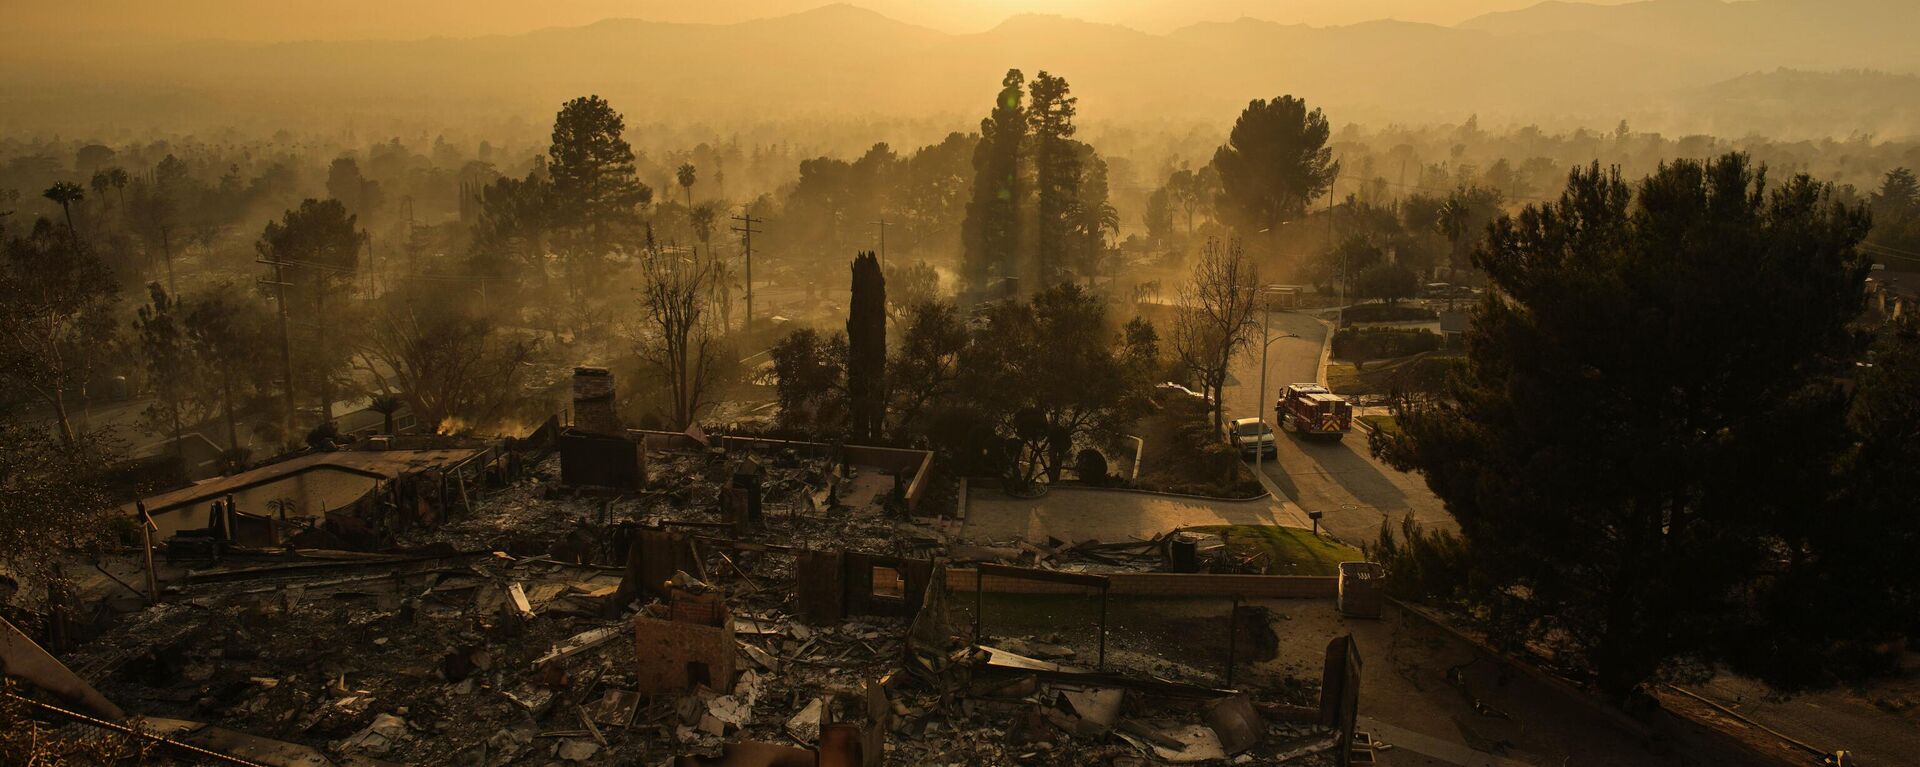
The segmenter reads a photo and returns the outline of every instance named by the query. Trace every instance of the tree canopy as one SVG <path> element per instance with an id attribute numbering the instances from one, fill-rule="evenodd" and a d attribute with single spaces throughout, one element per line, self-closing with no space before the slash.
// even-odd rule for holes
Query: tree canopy
<path id="1" fill-rule="evenodd" d="M 1490 579 L 1489 598 L 1506 635 L 1549 643 L 1566 661 L 1590 668 L 1601 688 L 1620 696 L 1680 658 L 1763 660 L 1741 650 L 1768 617 L 1755 609 L 1795 569 L 1813 560 L 1806 531 L 1847 519 L 1854 512 L 1828 504 L 1834 461 L 1847 447 L 1840 377 L 1857 347 L 1848 325 L 1861 308 L 1866 263 L 1855 249 L 1869 227 L 1866 211 L 1837 203 L 1830 188 L 1799 175 L 1775 186 L 1741 154 L 1706 161 L 1675 161 L 1635 185 L 1596 165 L 1573 172 L 1560 199 L 1497 220 L 1475 259 L 1495 288 L 1474 314 L 1468 365 L 1438 401 L 1403 401 L 1399 437 L 1382 433 L 1377 448 L 1400 467 L 1421 469 L 1471 541 L 1474 565 Z M 1770 636 L 1803 627 L 1767 623 Z"/>
<path id="2" fill-rule="evenodd" d="M 1340 168 L 1327 144 L 1332 129 L 1321 109 L 1308 110 L 1305 101 L 1288 95 L 1272 100 L 1254 99 L 1236 120 L 1225 145 L 1217 150 L 1211 163 L 1219 178 L 1225 206 L 1236 212 L 1249 234 L 1258 227 L 1277 232 L 1281 223 L 1304 216 L 1308 203 L 1329 190 Z"/>

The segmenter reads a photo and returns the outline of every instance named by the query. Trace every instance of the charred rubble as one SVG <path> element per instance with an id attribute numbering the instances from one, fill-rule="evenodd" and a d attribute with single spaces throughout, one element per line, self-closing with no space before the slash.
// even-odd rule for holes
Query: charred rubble
<path id="1" fill-rule="evenodd" d="M 228 526 L 210 555 L 155 564 L 162 597 L 127 614 L 34 678 L 46 714 L 112 722 L 136 713 L 164 757 L 193 762 L 198 749 L 233 764 L 629 764 L 728 765 L 1344 763 L 1353 734 L 1359 667 L 1349 645 L 1329 649 L 1325 672 L 1310 679 L 1240 681 L 1174 659 L 1141 664 L 1139 652 L 1108 657 L 1106 595 L 1191 566 L 1191 540 L 1037 545 L 958 541 L 952 510 L 920 509 L 932 456 L 920 451 L 627 430 L 595 408 L 599 376 L 585 373 L 572 428 L 488 448 L 428 504 L 407 506 L 408 524 L 355 521 L 352 509 L 328 517 L 372 537 L 365 551 L 240 544 Z M 1003 635 L 980 617 L 985 593 L 998 599 L 1050 594 L 1101 605 L 1097 651 L 1045 633 Z M 1231 651 L 1255 660 L 1277 641 L 1262 608 L 1235 605 Z M 389 489 L 386 501 L 352 507 L 379 519 L 399 512 Z"/>

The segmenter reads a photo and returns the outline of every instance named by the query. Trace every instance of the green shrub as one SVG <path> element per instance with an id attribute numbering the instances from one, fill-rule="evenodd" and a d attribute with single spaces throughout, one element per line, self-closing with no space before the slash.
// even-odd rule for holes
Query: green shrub
<path id="1" fill-rule="evenodd" d="M 1399 357 L 1438 350 L 1443 342 L 1439 335 L 1424 329 L 1374 328 L 1343 329 L 1334 336 L 1331 352 L 1334 358 L 1353 360 L 1384 359 Z"/>
<path id="2" fill-rule="evenodd" d="M 1105 457 L 1100 451 L 1090 448 L 1080 450 L 1076 457 L 1075 468 L 1076 474 L 1081 481 L 1091 485 L 1099 486 L 1107 483 L 1109 479 L 1109 466 Z"/>
<path id="3" fill-rule="evenodd" d="M 1364 304 L 1348 307 L 1343 313 L 1343 322 L 1348 323 L 1387 322 L 1410 322 L 1433 321 L 1439 318 L 1432 309 L 1407 305 L 1378 303 L 1376 304 Z"/>
<path id="4" fill-rule="evenodd" d="M 1471 575 L 1471 560 L 1465 540 L 1450 532 L 1425 532 L 1410 514 L 1403 517 L 1398 539 L 1385 519 L 1382 523 L 1379 538 L 1370 556 L 1386 568 L 1386 591 L 1395 597 L 1412 601 L 1456 602 L 1467 597 Z"/>

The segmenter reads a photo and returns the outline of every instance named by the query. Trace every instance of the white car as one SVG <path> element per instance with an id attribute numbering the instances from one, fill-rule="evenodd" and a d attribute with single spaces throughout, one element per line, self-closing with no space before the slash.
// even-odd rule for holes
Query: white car
<path id="1" fill-rule="evenodd" d="M 1229 438 L 1232 445 L 1245 455 L 1255 455 L 1256 451 L 1272 455 L 1276 452 L 1276 436 L 1273 429 L 1258 418 L 1246 418 L 1233 421 L 1229 426 Z"/>

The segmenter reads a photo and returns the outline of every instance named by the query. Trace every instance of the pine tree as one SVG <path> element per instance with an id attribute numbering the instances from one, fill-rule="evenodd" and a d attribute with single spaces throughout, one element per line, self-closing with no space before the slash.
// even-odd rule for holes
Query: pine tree
<path id="1" fill-rule="evenodd" d="M 886 301 L 884 276 L 874 252 L 865 252 L 857 256 L 852 265 L 852 294 L 846 327 L 848 342 L 847 380 L 850 412 L 849 437 L 856 442 L 870 442 L 880 435 L 884 427 L 886 396 Z"/>
<path id="2" fill-rule="evenodd" d="M 969 287 L 978 294 L 984 294 L 993 278 L 1011 276 L 1019 240 L 1019 210 L 1023 192 L 1020 169 L 1022 148 L 1026 141 L 1027 125 L 1023 103 L 1025 79 L 1020 70 L 1012 69 L 1006 74 L 993 111 L 981 122 L 981 138 L 975 149 L 973 163 L 975 178 L 962 229 L 965 277 Z"/>
<path id="3" fill-rule="evenodd" d="M 1082 157 L 1078 144 L 1073 139 L 1077 99 L 1071 96 L 1067 81 L 1042 70 L 1029 86 L 1030 103 L 1027 113 L 1034 169 L 1036 202 L 1035 260 L 1022 276 L 1036 279 L 1035 290 L 1064 280 L 1074 248 L 1075 217 L 1078 210 Z"/>
<path id="4" fill-rule="evenodd" d="M 652 201 L 652 190 L 637 178 L 632 149 L 624 137 L 624 118 L 599 96 L 587 96 L 568 101 L 556 116 L 548 164 L 557 224 L 566 231 L 576 288 L 579 278 L 590 276 L 593 265 L 610 250 L 615 237 L 622 228 L 638 224 L 640 207 Z"/>
<path id="5" fill-rule="evenodd" d="M 1216 151 L 1212 165 L 1218 174 L 1224 196 L 1248 230 L 1263 228 L 1277 236 L 1281 223 L 1304 216 L 1308 203 L 1328 190 L 1340 170 L 1326 145 L 1330 135 L 1330 123 L 1319 109 L 1308 110 L 1305 102 L 1289 95 L 1271 101 L 1260 99 L 1252 101 L 1235 122 L 1226 145 Z"/>
<path id="6" fill-rule="evenodd" d="M 1419 468 L 1462 527 L 1505 633 L 1551 643 L 1567 665 L 1584 665 L 1604 691 L 1623 697 L 1681 655 L 1707 661 L 1756 658 L 1751 646 L 1799 628 L 1766 619 L 1771 590 L 1817 560 L 1798 556 L 1796 541 L 1810 528 L 1832 524 L 1832 468 L 1848 442 L 1839 377 L 1849 372 L 1856 347 L 1849 324 L 1861 311 L 1866 263 L 1855 251 L 1869 224 L 1866 212 L 1834 202 L 1831 189 L 1802 175 L 1772 188 L 1742 154 L 1713 160 L 1672 162 L 1634 187 L 1596 165 L 1573 174 L 1560 200 L 1497 220 L 1475 258 L 1493 287 L 1474 318 L 1468 363 L 1438 402 L 1400 402 L 1403 437 L 1379 439 L 1380 451 L 1402 468 Z"/>

